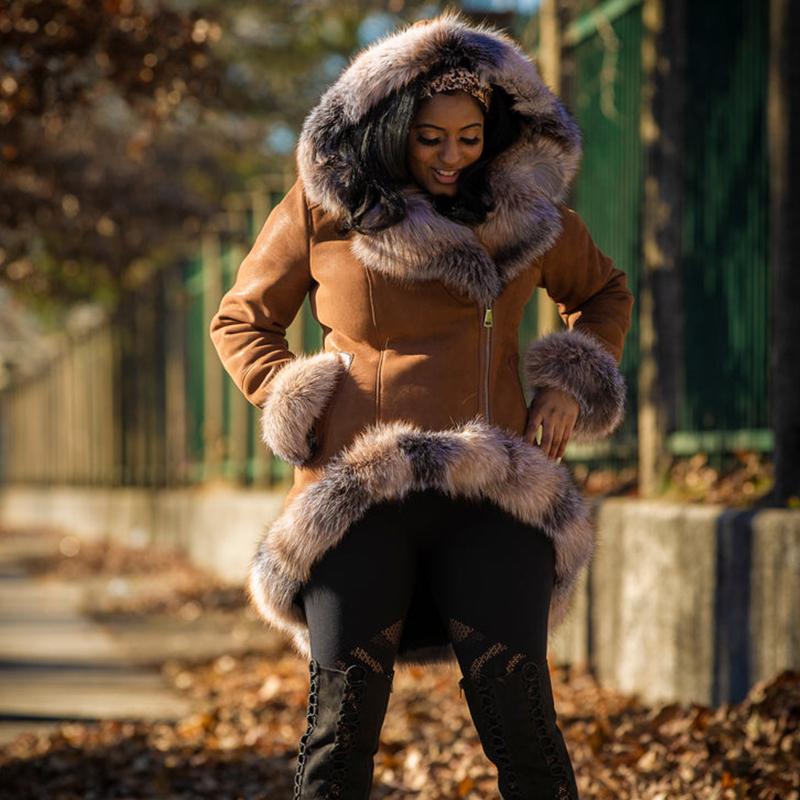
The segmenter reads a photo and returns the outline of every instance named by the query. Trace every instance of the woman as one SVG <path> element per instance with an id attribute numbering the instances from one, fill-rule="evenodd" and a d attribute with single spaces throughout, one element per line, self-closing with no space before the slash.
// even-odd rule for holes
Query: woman
<path id="1" fill-rule="evenodd" d="M 279 516 L 264 533 L 252 563 L 248 592 L 265 620 L 289 634 L 297 652 L 310 662 L 309 715 L 295 775 L 295 798 L 367 798 L 395 665 L 458 662 L 464 695 L 487 756 L 496 764 L 502 798 L 577 798 L 576 782 L 554 709 L 546 655 L 548 636 L 565 617 L 577 578 L 592 556 L 594 537 L 585 502 L 561 459 L 567 440 L 592 440 L 613 432 L 624 415 L 625 386 L 619 366 L 633 302 L 623 273 L 594 245 L 580 217 L 561 203 L 580 160 L 580 137 L 575 123 L 513 40 L 494 28 L 471 25 L 452 11 L 389 35 L 361 52 L 306 117 L 297 150 L 298 179 L 268 218 L 211 323 L 212 338 L 226 370 L 261 415 L 263 439 L 272 451 L 295 466 L 295 480 Z M 521 368 L 533 401 L 528 407 L 519 369 L 519 322 L 537 285 L 556 301 L 567 328 L 525 344 Z M 285 334 L 307 294 L 325 336 L 322 352 L 290 353 Z"/>

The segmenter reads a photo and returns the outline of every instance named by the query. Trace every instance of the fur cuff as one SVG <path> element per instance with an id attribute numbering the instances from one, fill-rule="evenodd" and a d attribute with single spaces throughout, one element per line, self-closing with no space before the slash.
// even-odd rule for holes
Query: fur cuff
<path id="1" fill-rule="evenodd" d="M 281 368 L 270 384 L 268 395 L 262 407 L 261 420 L 262 440 L 275 455 L 296 466 L 301 466 L 310 460 L 313 454 L 313 430 L 315 422 L 323 412 L 335 390 L 341 376 L 349 367 L 350 354 L 338 351 L 322 352 L 298 355 Z"/>
<path id="2" fill-rule="evenodd" d="M 617 428 L 625 417 L 626 383 L 614 357 L 594 336 L 579 330 L 572 329 L 548 334 L 529 344 L 524 354 L 523 366 L 528 389 L 554 388 L 569 392 L 576 398 L 580 408 L 572 439 L 577 442 L 587 442 L 607 436 Z"/>

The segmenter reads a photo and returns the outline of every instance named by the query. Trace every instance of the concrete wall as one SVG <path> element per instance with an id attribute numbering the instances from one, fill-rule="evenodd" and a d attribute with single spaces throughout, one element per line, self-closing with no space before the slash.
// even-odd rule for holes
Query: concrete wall
<path id="1" fill-rule="evenodd" d="M 603 684 L 639 694 L 643 700 L 695 702 L 713 705 L 741 700 L 753 684 L 786 669 L 800 669 L 800 511 L 779 509 L 757 511 L 653 501 L 610 499 L 596 506 L 598 541 L 596 556 L 586 573 L 570 617 L 551 643 L 551 659 L 558 662 L 589 662 Z"/>
<path id="2" fill-rule="evenodd" d="M 738 702 L 753 684 L 784 669 L 800 669 L 800 510 L 741 511 L 719 507 L 614 498 L 595 505 L 598 541 L 594 562 L 582 575 L 569 617 L 550 642 L 551 663 L 589 663 L 602 683 L 638 695 L 646 702 L 673 701 L 705 703 Z M 280 512 L 282 494 L 221 487 L 155 492 L 140 489 L 106 490 L 71 488 L 7 487 L 0 492 L 0 525 L 26 527 L 51 526 L 89 538 L 108 536 L 138 546 L 153 542 L 180 547 L 197 563 L 232 581 L 243 579 L 260 532 Z"/>
<path id="3" fill-rule="evenodd" d="M 265 526 L 279 513 L 283 497 L 279 494 L 226 488 L 215 489 L 203 488 L 154 492 L 143 489 L 98 489 L 70 487 L 14 487 L 0 490 L 0 525 L 7 527 L 47 527 L 64 530 L 89 539 L 98 539 L 107 535 L 118 541 L 134 546 L 143 546 L 151 542 L 179 548 L 188 554 L 193 562 L 216 573 L 226 580 L 239 581 L 245 576 L 256 543 Z"/>

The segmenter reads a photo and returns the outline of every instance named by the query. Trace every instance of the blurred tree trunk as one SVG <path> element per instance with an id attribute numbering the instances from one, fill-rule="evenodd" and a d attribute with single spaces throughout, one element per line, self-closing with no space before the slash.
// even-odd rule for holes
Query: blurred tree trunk
<path id="1" fill-rule="evenodd" d="M 800 42 L 800 4 L 792 0 L 770 0 L 770 55 L 768 112 L 771 204 L 771 263 L 773 283 L 772 299 L 773 321 L 771 333 L 771 410 L 774 439 L 775 484 L 771 500 L 783 505 L 792 497 L 800 499 L 800 136 L 800 59 L 796 50 Z"/>
<path id="2" fill-rule="evenodd" d="M 683 352 L 683 305 L 680 256 L 683 191 L 682 149 L 684 117 L 685 22 L 686 0 L 645 0 L 643 8 L 644 31 L 642 45 L 643 85 L 640 123 L 645 155 L 642 268 L 639 298 L 640 343 L 638 436 L 639 482 L 641 496 L 652 496 L 658 493 L 667 477 L 670 464 L 667 435 L 676 428 L 678 399 L 681 395 Z"/>
<path id="3" fill-rule="evenodd" d="M 558 0 L 542 0 L 539 13 L 540 31 L 539 63 L 543 80 L 556 95 L 561 95 L 561 74 L 562 32 Z M 543 288 L 537 291 L 537 331 L 540 336 L 563 328 L 556 305 Z"/>

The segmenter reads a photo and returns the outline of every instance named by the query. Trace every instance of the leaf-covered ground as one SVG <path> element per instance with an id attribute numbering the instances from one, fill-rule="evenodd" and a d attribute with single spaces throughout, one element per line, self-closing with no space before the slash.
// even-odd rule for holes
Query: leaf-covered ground
<path id="1" fill-rule="evenodd" d="M 673 457 L 665 485 L 659 499 L 704 504 L 716 503 L 738 508 L 752 507 L 762 501 L 774 485 L 774 467 L 766 454 L 746 450 L 739 450 L 729 454 L 711 454 L 700 452 L 689 456 Z M 638 496 L 637 467 L 631 466 L 615 469 L 590 467 L 584 463 L 569 464 L 580 488 L 587 496 Z M 789 502 L 790 507 L 797 507 L 797 497 Z"/>
<path id="2" fill-rule="evenodd" d="M 46 798 L 50 800 L 99 800 L 143 798 L 186 799 L 191 798 L 289 800 L 299 740 L 304 730 L 308 682 L 307 665 L 281 645 L 194 662 L 171 659 L 162 664 L 163 675 L 176 690 L 193 699 L 196 712 L 173 723 L 114 722 L 61 724 L 53 734 L 24 734 L 0 749 L 0 798 Z M 800 672 L 785 672 L 753 687 L 744 703 L 717 708 L 676 704 L 650 706 L 601 687 L 583 670 L 551 667 L 557 710 L 584 800 L 699 800 L 707 798 L 752 798 L 756 800 L 800 800 Z M 458 673 L 454 666 L 404 668 L 397 673 L 376 761 L 372 798 L 436 800 L 498 798 L 494 766 L 484 756 L 457 685 Z M 60 555 L 29 562 L 31 572 L 70 574 L 73 578 L 107 576 L 112 592 L 92 596 L 90 613 L 110 625 L 123 618 L 177 616 L 189 623 L 208 612 L 221 611 L 254 624 L 255 619 L 236 587 L 223 587 L 172 555 L 103 544 L 85 545 L 69 537 L 60 540 Z"/>

